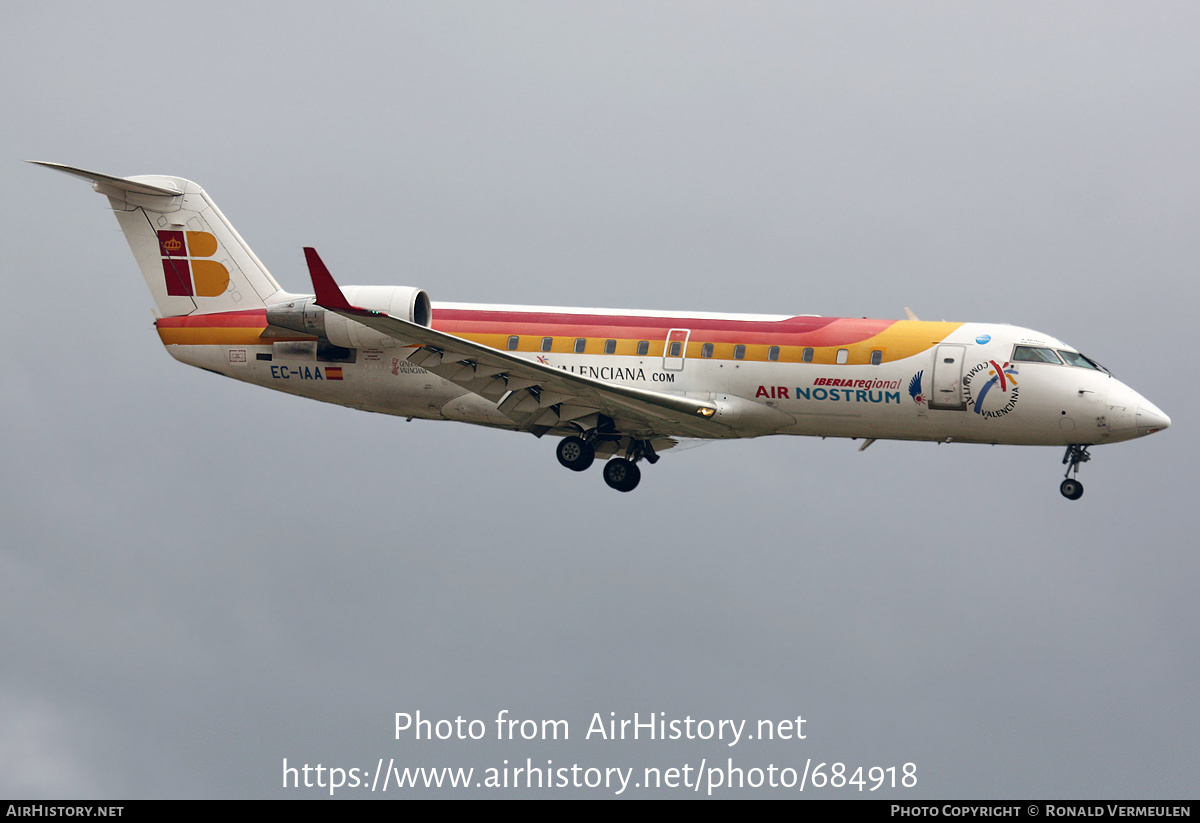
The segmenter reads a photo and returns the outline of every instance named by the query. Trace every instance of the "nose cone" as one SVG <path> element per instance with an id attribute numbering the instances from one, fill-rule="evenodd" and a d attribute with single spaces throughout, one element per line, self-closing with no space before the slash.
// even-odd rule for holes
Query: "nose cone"
<path id="1" fill-rule="evenodd" d="M 1142 399 L 1137 407 L 1136 418 L 1136 428 L 1139 436 L 1150 434 L 1169 427 L 1171 422 L 1169 417 L 1147 400 Z"/>
<path id="2" fill-rule="evenodd" d="M 1108 424 L 1115 439 L 1127 439 L 1148 435 L 1169 427 L 1171 422 L 1169 417 L 1142 396 L 1124 384 L 1113 380 L 1110 386 L 1108 398 Z"/>

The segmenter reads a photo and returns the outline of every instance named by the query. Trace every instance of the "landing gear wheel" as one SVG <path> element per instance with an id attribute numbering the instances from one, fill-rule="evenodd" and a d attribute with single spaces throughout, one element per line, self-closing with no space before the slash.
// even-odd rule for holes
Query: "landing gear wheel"
<path id="1" fill-rule="evenodd" d="M 624 458 L 614 458 L 606 463 L 603 472 L 605 482 L 612 488 L 618 491 L 625 492 L 632 491 L 638 484 L 640 480 L 640 469 L 631 461 Z"/>
<path id="2" fill-rule="evenodd" d="M 1060 485 L 1060 490 L 1063 496 L 1071 500 L 1076 500 L 1082 497 L 1084 490 L 1083 485 L 1078 480 L 1070 479 L 1065 479 Z"/>
<path id="3" fill-rule="evenodd" d="M 1060 485 L 1060 490 L 1063 496 L 1071 500 L 1076 500 L 1083 496 L 1083 485 L 1072 475 L 1077 475 L 1080 465 L 1091 460 L 1087 445 L 1075 444 L 1068 446 L 1062 462 L 1067 468 L 1064 481 Z"/>
<path id="4" fill-rule="evenodd" d="M 574 471 L 580 472 L 585 470 L 591 466 L 595 457 L 595 452 L 592 446 L 580 437 L 571 436 L 563 439 L 559 444 L 556 451 L 557 458 L 561 465 Z"/>

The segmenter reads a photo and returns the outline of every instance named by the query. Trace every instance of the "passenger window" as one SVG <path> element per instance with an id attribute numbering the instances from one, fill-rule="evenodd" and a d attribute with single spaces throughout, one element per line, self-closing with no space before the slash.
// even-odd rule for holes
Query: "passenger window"
<path id="1" fill-rule="evenodd" d="M 541 343 L 541 349 L 543 352 L 547 352 L 551 351 L 553 341 L 553 337 L 543 337 Z"/>
<path id="2" fill-rule="evenodd" d="M 648 341 L 643 340 L 638 342 L 637 347 L 637 355 L 644 356 L 648 354 Z"/>
<path id="3" fill-rule="evenodd" d="M 780 353 L 780 348 L 777 346 L 771 346 L 768 351 L 768 359 L 771 361 L 778 361 Z"/>
<path id="4" fill-rule="evenodd" d="M 616 349 L 616 339 L 610 339 L 605 341 L 604 352 L 609 355 L 614 354 Z"/>
<path id="5" fill-rule="evenodd" d="M 713 356 L 713 352 L 714 348 L 712 343 L 704 343 L 701 349 L 701 358 L 710 358 Z"/>
<path id="6" fill-rule="evenodd" d="M 802 355 L 802 362 L 809 363 L 813 362 L 814 348 L 808 347 L 803 350 Z"/>
<path id="7" fill-rule="evenodd" d="M 734 351 L 734 359 L 739 360 L 744 359 L 745 355 L 746 349 L 745 345 L 740 344 L 735 346 Z"/>
<path id="8" fill-rule="evenodd" d="M 579 338 L 575 340 L 574 347 L 574 353 L 584 353 L 586 348 L 586 338 Z"/>
<path id="9" fill-rule="evenodd" d="M 513 335 L 508 337 L 507 346 L 507 350 L 512 351 L 517 350 L 519 343 L 519 335 Z"/>
<path id="10" fill-rule="evenodd" d="M 678 341 L 672 341 L 669 346 L 669 356 L 674 358 L 681 357 L 682 347 L 682 343 Z"/>
<path id="11" fill-rule="evenodd" d="M 872 350 L 870 361 L 871 365 L 880 365 L 882 361 L 882 350 Z"/>
<path id="12" fill-rule="evenodd" d="M 838 349 L 836 359 L 837 364 L 846 364 L 848 360 L 849 353 L 847 349 Z"/>

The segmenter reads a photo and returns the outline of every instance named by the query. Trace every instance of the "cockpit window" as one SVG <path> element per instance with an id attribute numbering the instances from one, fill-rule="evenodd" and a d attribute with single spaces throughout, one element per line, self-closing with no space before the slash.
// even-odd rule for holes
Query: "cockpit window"
<path id="1" fill-rule="evenodd" d="M 1062 362 L 1054 350 L 1048 348 L 1019 345 L 1015 347 L 1012 359 L 1013 361 L 1028 362 L 1041 362 L 1059 364 Z"/>
<path id="2" fill-rule="evenodd" d="M 1063 350 L 1058 350 L 1059 355 L 1070 365 L 1108 372 L 1104 368 L 1080 353 Z"/>

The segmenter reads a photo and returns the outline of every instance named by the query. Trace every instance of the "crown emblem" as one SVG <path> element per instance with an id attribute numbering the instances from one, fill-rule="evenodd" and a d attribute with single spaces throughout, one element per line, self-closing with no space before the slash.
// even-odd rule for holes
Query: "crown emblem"
<path id="1" fill-rule="evenodd" d="M 218 297 L 227 291 L 230 281 L 228 269 L 221 263 L 208 259 L 218 252 L 220 246 L 212 233 L 203 231 L 186 231 L 170 229 L 157 231 L 165 287 L 168 296 L 199 297 Z"/>

